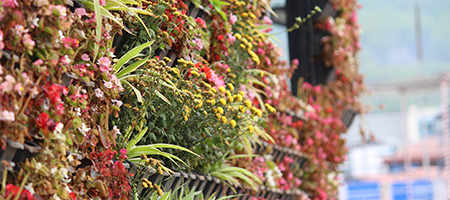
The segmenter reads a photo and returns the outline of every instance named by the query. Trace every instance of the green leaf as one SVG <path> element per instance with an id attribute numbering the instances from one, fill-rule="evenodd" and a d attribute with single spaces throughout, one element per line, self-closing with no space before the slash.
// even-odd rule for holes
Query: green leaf
<path id="1" fill-rule="evenodd" d="M 128 52 L 119 59 L 114 65 L 114 67 L 115 71 L 119 71 L 123 65 L 129 61 L 133 58 L 139 55 L 140 52 L 144 49 L 152 45 L 154 41 L 150 41 L 138 46 L 137 46 Z"/>
<path id="2" fill-rule="evenodd" d="M 164 101 L 170 105 L 172 105 L 168 99 L 162 94 L 157 90 L 154 91 L 157 96 Z"/>
<path id="3" fill-rule="evenodd" d="M 116 23 L 121 26 L 122 30 L 123 29 L 132 35 L 135 35 L 126 27 L 115 17 L 104 7 L 100 7 L 100 11 L 102 15 L 102 16 L 106 17 L 110 19 Z M 85 0 L 80 0 L 81 3 L 88 8 L 95 10 L 94 5 L 92 2 Z"/>
<path id="4" fill-rule="evenodd" d="M 128 11 L 130 11 L 143 26 L 147 33 L 150 38 L 151 36 L 151 35 L 146 25 L 136 12 L 137 11 L 141 12 L 143 10 L 141 9 L 136 8 L 132 7 L 129 7 L 126 5 L 117 0 L 110 0 L 108 1 L 116 3 L 119 6 L 123 8 Z"/>
<path id="5" fill-rule="evenodd" d="M 171 198 L 171 192 L 167 192 L 160 198 L 158 199 L 161 200 L 168 200 L 170 198 L 171 200 L 170 196 Z"/>
<path id="6" fill-rule="evenodd" d="M 121 79 L 121 83 L 124 83 L 130 86 L 134 92 L 137 98 L 138 102 L 140 102 L 140 104 L 143 100 L 142 96 L 139 90 L 132 85 L 132 84 L 127 81 L 123 79 Z"/>
<path id="7" fill-rule="evenodd" d="M 147 57 L 134 63 L 123 69 L 119 72 L 116 75 L 118 79 L 120 79 L 134 71 L 144 64 L 149 58 L 150 57 Z"/>
<path id="8" fill-rule="evenodd" d="M 130 149 L 136 145 L 134 144 L 137 144 L 145 134 L 147 132 L 148 128 L 149 127 L 146 127 L 136 135 L 135 138 L 132 139 L 127 146 L 127 151 L 132 150 Z"/>
<path id="9" fill-rule="evenodd" d="M 96 60 L 99 50 L 100 46 L 99 47 L 99 43 L 101 40 L 102 22 L 102 15 L 100 9 L 101 5 L 99 4 L 99 0 L 94 0 L 94 8 L 96 20 L 96 40 L 94 48 L 94 51 L 93 60 Z"/>

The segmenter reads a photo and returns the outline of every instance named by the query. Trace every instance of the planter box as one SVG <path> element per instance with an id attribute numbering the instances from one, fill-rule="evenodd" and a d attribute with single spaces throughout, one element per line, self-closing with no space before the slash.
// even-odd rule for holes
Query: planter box
<path id="1" fill-rule="evenodd" d="M 341 116 L 341 120 L 346 127 L 347 128 L 349 128 L 352 124 L 357 113 L 354 111 L 350 109 L 348 109 L 344 111 L 343 112 Z"/>
<path id="2" fill-rule="evenodd" d="M 16 168 L 18 167 L 17 164 L 23 162 L 28 158 L 32 157 L 34 154 L 38 153 L 41 149 L 41 147 L 37 144 L 31 141 L 26 139 L 24 143 L 24 144 L 7 139 L 7 145 L 6 149 L 2 150 L 0 150 L 0 161 L 4 160 L 8 162 L 12 162 L 16 163 Z M 0 171 L 3 172 L 4 171 L 4 167 L 1 163 L 0 166 Z M 3 173 L 1 173 L 0 176 L 0 181 L 3 177 Z"/>

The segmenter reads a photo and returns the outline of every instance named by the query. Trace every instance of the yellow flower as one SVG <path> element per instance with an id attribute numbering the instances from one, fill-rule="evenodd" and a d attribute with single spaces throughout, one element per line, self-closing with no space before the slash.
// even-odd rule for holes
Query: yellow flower
<path id="1" fill-rule="evenodd" d="M 276 109 L 269 104 L 267 103 L 265 103 L 265 105 L 267 108 L 271 113 L 275 113 L 276 111 Z"/>
<path id="2" fill-rule="evenodd" d="M 188 121 L 188 118 L 185 114 L 184 119 L 184 121 Z"/>
<path id="3" fill-rule="evenodd" d="M 199 99 L 195 99 L 194 102 L 198 104 L 194 107 L 197 108 L 198 108 L 202 106 L 203 105 L 203 101 Z"/>
<path id="4" fill-rule="evenodd" d="M 227 100 L 229 103 L 233 103 L 234 102 L 234 98 L 232 96 L 228 96 L 227 99 Z"/>
<path id="5" fill-rule="evenodd" d="M 262 115 L 262 111 L 261 110 L 257 110 L 256 113 L 258 117 L 261 117 Z"/>
<path id="6" fill-rule="evenodd" d="M 239 109 L 241 113 L 244 113 L 245 111 L 245 107 L 241 105 L 239 105 Z"/>
<path id="7" fill-rule="evenodd" d="M 202 99 L 203 97 L 199 94 L 194 95 L 195 98 Z"/>
<path id="8" fill-rule="evenodd" d="M 243 98 L 245 95 L 243 91 L 239 91 L 239 95 L 240 93 Z"/>
<path id="9" fill-rule="evenodd" d="M 251 125 L 249 125 L 248 129 L 249 127 L 249 133 L 253 133 L 254 129 L 255 128 Z"/>
<path id="10" fill-rule="evenodd" d="M 225 116 L 222 116 L 221 119 L 222 123 L 225 124 L 229 121 L 228 120 Z"/>
<path id="11" fill-rule="evenodd" d="M 231 123 L 233 129 L 234 128 L 236 127 L 236 121 L 234 120 L 230 120 L 230 125 Z"/>
<path id="12" fill-rule="evenodd" d="M 247 45 L 248 44 L 248 40 L 245 38 L 244 38 L 240 41 L 243 41 L 241 42 Z"/>
<path id="13" fill-rule="evenodd" d="M 170 58 L 166 57 L 164 57 L 164 60 L 168 62 L 171 62 L 172 60 Z"/>
<path id="14" fill-rule="evenodd" d="M 248 100 L 244 100 L 246 101 L 244 102 L 247 107 L 247 108 L 251 108 L 252 106 L 251 102 L 249 101 L 251 100 L 246 99 Z"/>
<path id="15" fill-rule="evenodd" d="M 221 119 L 221 115 L 218 113 L 215 114 L 215 115 L 219 121 Z"/>
<path id="16" fill-rule="evenodd" d="M 230 91 L 233 91 L 234 90 L 234 86 L 230 83 L 228 83 L 227 86 L 228 86 Z"/>
<path id="17" fill-rule="evenodd" d="M 237 102 L 241 102 L 243 100 L 243 96 L 242 98 L 241 94 L 236 94 L 238 95 L 234 95 L 236 96 L 235 99 Z"/>
<path id="18" fill-rule="evenodd" d="M 221 93 L 225 93 L 226 91 L 224 87 L 222 85 L 221 87 L 220 85 L 219 90 Z"/>
<path id="19" fill-rule="evenodd" d="M 203 111 L 203 114 L 206 116 L 209 114 L 205 111 Z"/>
<path id="20" fill-rule="evenodd" d="M 227 91 L 225 92 L 227 97 L 231 96 L 231 92 L 229 91 Z"/>
<path id="21" fill-rule="evenodd" d="M 191 71 L 191 74 L 195 76 L 195 77 L 199 77 L 201 75 L 199 73 L 195 71 Z"/>
<path id="22" fill-rule="evenodd" d="M 247 47 L 243 44 L 240 44 L 240 47 L 244 49 Z"/>
<path id="23" fill-rule="evenodd" d="M 148 188 L 148 184 L 144 182 L 142 182 L 142 184 L 144 188 Z"/>
<path id="24" fill-rule="evenodd" d="M 217 110 L 220 114 L 223 114 L 224 113 L 224 109 L 222 107 L 218 107 Z"/>
<path id="25" fill-rule="evenodd" d="M 222 105 L 226 105 L 226 100 L 222 98 L 219 100 Z"/>
<path id="26" fill-rule="evenodd" d="M 212 100 L 207 100 L 206 102 L 211 105 L 214 105 L 216 103 L 214 99 L 210 99 Z"/>
<path id="27" fill-rule="evenodd" d="M 213 88 L 210 90 L 214 93 L 217 93 L 217 90 L 214 88 Z"/>
<path id="28" fill-rule="evenodd" d="M 235 36 L 239 41 L 242 37 L 239 33 L 236 33 Z"/>
<path id="29" fill-rule="evenodd" d="M 245 18 L 248 17 L 248 13 L 242 13 L 241 16 Z"/>

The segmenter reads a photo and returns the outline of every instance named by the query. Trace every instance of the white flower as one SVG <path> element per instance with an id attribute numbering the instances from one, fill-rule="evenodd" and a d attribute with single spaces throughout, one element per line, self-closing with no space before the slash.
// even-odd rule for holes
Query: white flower
<path id="1" fill-rule="evenodd" d="M 79 108 L 75 108 L 75 110 L 77 113 L 76 112 L 77 116 L 81 116 L 81 109 Z"/>
<path id="2" fill-rule="evenodd" d="M 39 170 L 42 168 L 42 164 L 41 163 L 37 163 L 35 167 L 38 171 Z"/>
<path id="3" fill-rule="evenodd" d="M 61 134 L 64 127 L 64 124 L 63 124 L 59 122 L 58 122 L 56 126 L 55 127 L 54 133 L 57 134 Z"/>
<path id="4" fill-rule="evenodd" d="M 15 120 L 15 116 L 14 112 L 5 110 L 3 111 L 1 111 L 0 114 L 0 121 L 13 121 Z"/>
<path id="5" fill-rule="evenodd" d="M 71 154 L 69 154 L 67 158 L 69 162 L 75 161 L 74 160 L 73 155 Z"/>
<path id="6" fill-rule="evenodd" d="M 102 98 L 104 94 L 102 90 L 99 88 L 97 88 L 94 90 L 96 97 L 101 98 Z"/>
<path id="7" fill-rule="evenodd" d="M 66 185 L 65 189 L 68 193 L 72 193 L 72 190 L 67 186 Z"/>
<path id="8" fill-rule="evenodd" d="M 53 200 L 60 200 L 62 199 L 58 197 L 57 194 L 54 194 L 52 197 Z"/>
<path id="9" fill-rule="evenodd" d="M 53 167 L 50 172 L 51 172 L 52 175 L 56 175 L 56 174 L 58 171 L 59 170 L 55 167 Z"/>
<path id="10" fill-rule="evenodd" d="M 82 123 L 82 125 L 81 129 L 85 132 L 87 132 L 91 130 L 91 128 L 88 128 L 85 123 Z"/>
<path id="11" fill-rule="evenodd" d="M 112 25 L 108 23 L 106 23 L 105 26 L 106 31 L 109 32 L 112 30 Z"/>
<path id="12" fill-rule="evenodd" d="M 24 190 L 25 189 L 31 193 L 32 196 L 35 192 L 33 187 L 33 183 L 31 181 L 30 183 L 24 186 Z"/>
<path id="13" fill-rule="evenodd" d="M 40 18 L 34 18 L 32 21 L 32 25 L 36 27 L 38 27 L 39 19 Z"/>
<path id="14" fill-rule="evenodd" d="M 63 174 L 65 179 L 68 179 L 69 178 L 68 174 L 68 170 L 65 168 L 61 168 L 60 170 L 60 174 L 61 172 Z"/>
<path id="15" fill-rule="evenodd" d="M 65 37 L 62 31 L 60 30 L 58 31 L 60 39 L 63 39 Z"/>

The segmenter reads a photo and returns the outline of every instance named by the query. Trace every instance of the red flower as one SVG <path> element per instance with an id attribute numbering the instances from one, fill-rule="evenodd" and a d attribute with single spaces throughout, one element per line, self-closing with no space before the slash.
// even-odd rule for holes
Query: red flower
<path id="1" fill-rule="evenodd" d="M 200 69 L 200 71 L 205 73 L 206 74 L 206 78 L 209 79 L 210 79 L 212 75 L 211 68 L 209 67 L 204 67 Z"/>
<path id="2" fill-rule="evenodd" d="M 220 35 L 218 35 L 217 39 L 220 41 L 224 39 L 224 37 L 221 33 Z"/>
<path id="3" fill-rule="evenodd" d="M 53 84 L 53 85 L 46 87 L 45 90 L 46 96 L 49 98 L 52 105 L 56 105 L 61 102 L 61 98 L 62 88 L 61 86 L 57 84 Z"/>
<path id="4" fill-rule="evenodd" d="M 47 127 L 47 122 L 49 119 L 49 115 L 47 113 L 43 112 L 41 112 L 36 121 L 37 126 L 44 129 Z"/>
<path id="5" fill-rule="evenodd" d="M 7 184 L 6 187 L 6 197 L 12 194 L 13 199 L 18 193 L 20 189 L 20 187 L 12 184 Z M 24 189 L 23 189 L 20 195 L 19 199 L 22 200 L 32 200 L 34 199 L 32 195 L 28 190 Z"/>
<path id="6" fill-rule="evenodd" d="M 76 200 L 76 196 L 74 192 L 70 192 L 72 193 L 69 193 L 69 195 L 72 200 Z"/>

